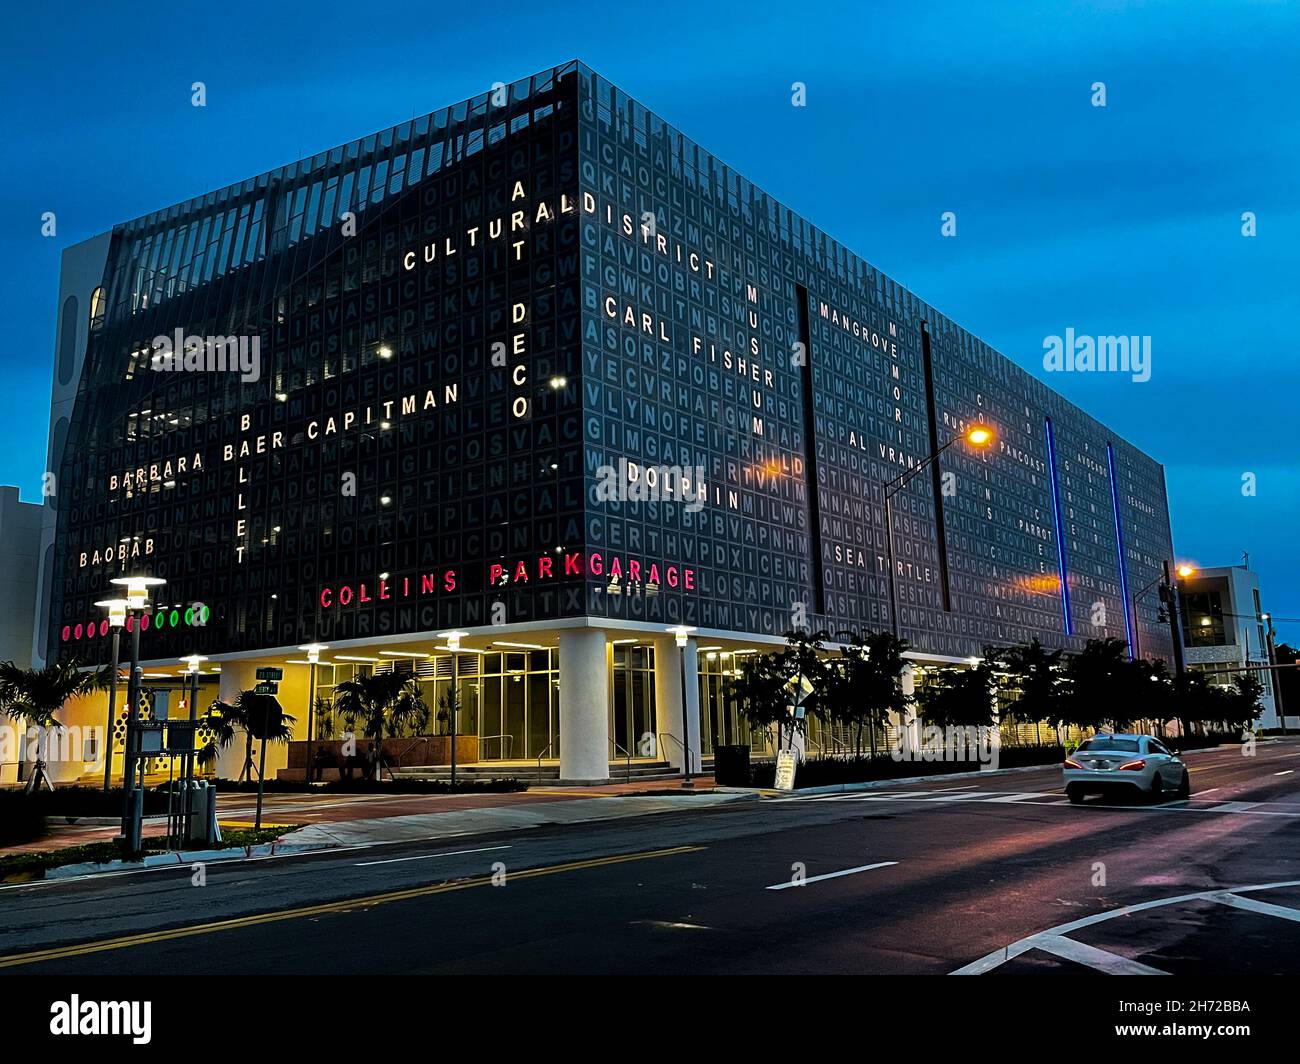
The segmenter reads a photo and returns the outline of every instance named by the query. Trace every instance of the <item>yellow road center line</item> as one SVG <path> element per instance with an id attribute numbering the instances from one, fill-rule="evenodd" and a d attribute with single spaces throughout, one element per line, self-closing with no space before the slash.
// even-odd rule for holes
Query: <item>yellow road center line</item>
<path id="1" fill-rule="evenodd" d="M 399 901 L 474 888 L 493 883 L 492 875 L 467 880 L 448 882 L 279 911 L 220 920 L 206 923 L 53 948 L 0 957 L 0 969 L 96 953 L 318 915 L 344 912 L 357 908 L 368 908 Z M 592 859 L 508 873 L 509 880 L 530 878 L 615 864 L 700 851 L 702 846 L 680 846 L 666 849 Z"/>

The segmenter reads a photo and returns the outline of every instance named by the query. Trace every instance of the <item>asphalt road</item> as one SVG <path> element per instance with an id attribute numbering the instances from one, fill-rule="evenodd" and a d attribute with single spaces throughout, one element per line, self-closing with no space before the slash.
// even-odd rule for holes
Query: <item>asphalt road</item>
<path id="1" fill-rule="evenodd" d="M 1062 797 L 1058 769 L 951 779 L 838 795 L 771 798 L 618 821 L 297 856 L 126 873 L 108 878 L 0 888 L 0 975 L 26 973 L 634 973 L 1085 973 L 1300 974 L 1300 741 L 1261 744 L 1252 758 L 1235 749 L 1190 755 L 1193 798 L 1157 806 L 1097 801 L 1074 807 Z"/>

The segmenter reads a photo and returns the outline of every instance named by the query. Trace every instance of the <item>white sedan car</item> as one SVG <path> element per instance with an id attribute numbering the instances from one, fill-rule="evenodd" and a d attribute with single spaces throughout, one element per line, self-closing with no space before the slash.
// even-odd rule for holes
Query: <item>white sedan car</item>
<path id="1" fill-rule="evenodd" d="M 1137 792 L 1157 802 L 1166 797 L 1185 799 L 1190 795 L 1190 778 L 1184 763 L 1154 736 L 1133 734 L 1098 734 L 1084 741 L 1063 763 L 1064 787 L 1069 800 L 1078 804 L 1089 793 Z"/>

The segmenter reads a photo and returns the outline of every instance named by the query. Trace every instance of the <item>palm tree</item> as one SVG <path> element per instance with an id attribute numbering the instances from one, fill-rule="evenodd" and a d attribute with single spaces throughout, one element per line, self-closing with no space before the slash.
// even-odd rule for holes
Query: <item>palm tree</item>
<path id="1" fill-rule="evenodd" d="M 86 670 L 74 659 L 57 661 L 41 669 L 21 668 L 12 661 L 0 663 L 0 712 L 17 722 L 24 720 L 42 729 L 64 727 L 56 716 L 69 700 L 107 688 L 111 680 L 111 666 Z M 46 764 L 38 747 L 38 758 L 24 790 L 31 794 L 41 785 L 53 789 L 46 770 Z"/>
<path id="2" fill-rule="evenodd" d="M 230 703 L 214 701 L 200 724 L 212 733 L 213 738 L 197 755 L 198 762 L 206 768 L 216 763 L 219 751 L 230 746 L 238 733 L 243 733 L 246 742 L 244 759 L 237 781 L 251 780 L 254 767 L 253 754 L 253 740 L 262 738 L 274 742 L 288 742 L 291 738 L 296 718 L 284 713 L 274 696 L 257 694 L 254 690 L 246 690 L 238 693 Z"/>
<path id="3" fill-rule="evenodd" d="M 252 773 L 252 746 L 254 738 L 260 741 L 260 757 L 255 825 L 255 830 L 261 827 L 266 746 L 268 742 L 286 742 L 292 739 L 295 717 L 285 714 L 275 696 L 259 694 L 252 690 L 243 690 L 229 703 L 213 701 L 203 722 L 211 731 L 214 737 L 197 756 L 200 763 L 206 766 L 214 762 L 219 751 L 234 741 L 236 730 L 244 732 L 246 744 L 244 764 L 238 777 L 241 782 Z"/>
<path id="4" fill-rule="evenodd" d="M 344 718 L 349 728 L 355 731 L 359 723 L 361 733 L 373 741 L 375 754 L 373 767 L 374 779 L 378 782 L 382 769 L 382 746 L 385 735 L 392 737 L 408 726 L 421 730 L 428 724 L 429 708 L 424 701 L 417 678 L 411 673 L 387 672 L 360 676 L 337 685 L 335 689 L 335 710 Z"/>
<path id="5" fill-rule="evenodd" d="M 239 692 L 231 702 L 212 701 L 201 723 L 214 737 L 195 755 L 199 764 L 206 768 L 214 766 L 220 752 L 231 745 L 239 733 L 245 736 L 245 754 L 236 782 L 251 781 L 254 769 L 253 748 L 253 732 L 249 725 L 251 716 L 260 700 L 271 696 L 258 695 L 252 690 Z"/>

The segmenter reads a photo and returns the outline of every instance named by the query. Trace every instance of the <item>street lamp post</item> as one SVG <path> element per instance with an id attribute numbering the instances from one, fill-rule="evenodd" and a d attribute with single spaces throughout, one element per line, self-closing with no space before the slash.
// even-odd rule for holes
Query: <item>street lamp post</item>
<path id="1" fill-rule="evenodd" d="M 128 685 L 128 717 L 124 758 L 124 808 L 122 826 L 122 838 L 129 841 L 132 837 L 128 830 L 132 819 L 131 796 L 135 767 L 135 759 L 132 749 L 139 713 L 142 673 L 140 665 L 140 635 L 143 618 L 148 608 L 148 589 L 166 583 L 162 578 L 145 576 L 113 578 L 109 583 L 126 588 L 127 611 L 130 615 L 131 645 L 131 670 Z"/>
<path id="2" fill-rule="evenodd" d="M 181 812 L 178 824 L 180 839 L 182 844 L 191 837 L 191 816 L 190 799 L 194 773 L 195 759 L 194 742 L 197 718 L 198 678 L 202 662 L 208 658 L 195 654 L 181 660 L 187 665 L 185 674 L 187 691 L 188 717 L 190 724 L 190 749 L 182 756 L 181 789 Z"/>
<path id="3" fill-rule="evenodd" d="M 328 648 L 325 644 L 312 643 L 298 647 L 307 653 L 309 666 L 308 721 L 306 735 L 306 755 L 305 782 L 310 786 L 313 767 L 313 742 L 314 706 L 316 687 L 316 673 L 320 652 Z"/>
<path id="4" fill-rule="evenodd" d="M 689 743 L 689 713 L 687 699 L 687 691 L 685 650 L 689 635 L 698 629 L 692 626 L 679 625 L 668 630 L 674 635 L 679 652 L 679 665 L 683 729 L 681 743 L 683 750 L 683 788 L 693 788 L 692 776 L 691 753 Z"/>
<path id="5" fill-rule="evenodd" d="M 1140 602 L 1157 584 L 1161 585 L 1161 601 L 1168 601 L 1170 597 L 1168 590 L 1170 578 L 1169 561 L 1162 561 L 1162 572 L 1132 596 L 1133 618 L 1133 649 L 1132 656 L 1135 660 L 1141 657 L 1140 638 L 1140 619 L 1138 615 L 1138 607 Z M 1173 633 L 1177 648 L 1174 652 L 1176 669 L 1180 671 L 1179 664 L 1182 660 L 1181 629 L 1175 626 Z M 1195 574 L 1196 568 L 1186 564 L 1182 564 L 1177 567 L 1177 574 L 1186 579 Z"/>
<path id="6" fill-rule="evenodd" d="M 1180 613 L 1180 586 L 1171 573 L 1171 563 L 1165 559 L 1162 563 L 1163 580 L 1162 585 L 1162 594 L 1166 600 L 1168 617 L 1171 633 L 1174 668 L 1176 680 L 1182 677 L 1186 670 Z M 1188 565 L 1178 565 L 1176 571 L 1178 577 L 1187 578 L 1195 574 L 1196 569 Z"/>
<path id="7" fill-rule="evenodd" d="M 977 425 L 953 437 L 921 462 L 881 485 L 885 501 L 887 562 L 889 573 L 890 612 L 892 632 L 896 639 L 900 635 L 892 528 L 892 498 L 916 476 L 929 467 L 947 450 L 962 439 L 977 447 L 985 446 L 993 440 L 993 433 L 988 427 Z"/>
<path id="8" fill-rule="evenodd" d="M 456 755 L 457 718 L 459 707 L 458 674 L 458 656 L 461 638 L 467 634 L 460 631 L 450 631 L 438 634 L 447 640 L 447 649 L 451 652 L 452 662 L 452 673 L 449 706 L 449 739 L 450 787 L 454 791 L 456 783 L 457 760 Z"/>
<path id="9" fill-rule="evenodd" d="M 113 740 L 115 724 L 116 698 L 120 660 L 120 639 L 121 631 L 125 624 L 128 605 L 126 599 L 107 599 L 94 604 L 108 610 L 110 627 L 112 631 L 112 648 L 111 683 L 109 689 L 107 719 L 104 748 L 105 765 L 104 772 L 104 788 L 106 792 L 111 789 Z"/>
<path id="10" fill-rule="evenodd" d="M 1285 716 L 1285 708 L 1283 704 L 1281 686 L 1277 667 L 1275 641 L 1275 630 L 1270 613 L 1261 613 L 1259 618 L 1266 623 L 1267 657 L 1270 675 L 1270 684 L 1273 694 L 1275 711 L 1278 717 L 1280 732 L 1283 736 L 1287 735 Z"/>

